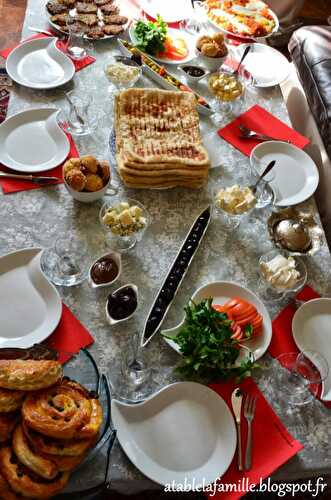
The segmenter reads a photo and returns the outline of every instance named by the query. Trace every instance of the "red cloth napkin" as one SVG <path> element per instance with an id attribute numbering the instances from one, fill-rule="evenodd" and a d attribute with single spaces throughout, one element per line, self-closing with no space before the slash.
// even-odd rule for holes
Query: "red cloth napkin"
<path id="1" fill-rule="evenodd" d="M 303 445 L 292 437 L 266 400 L 253 380 L 249 378 L 239 384 L 240 389 L 246 394 L 251 394 L 257 397 L 256 411 L 252 426 L 253 437 L 252 458 L 252 468 L 248 471 L 239 471 L 237 467 L 237 451 L 228 470 L 218 482 L 219 489 L 214 496 L 206 493 L 209 499 L 235 500 L 245 495 L 248 491 L 225 491 L 225 485 L 237 485 L 237 490 L 247 488 L 248 485 L 258 485 L 262 479 L 264 479 L 271 475 L 274 471 L 303 449 Z M 210 387 L 218 393 L 226 402 L 231 410 L 231 395 L 237 384 L 231 382 L 222 384 L 211 384 Z M 242 434 L 243 458 L 246 449 L 247 431 L 247 424 L 242 412 L 242 421 L 241 430 Z"/>
<path id="2" fill-rule="evenodd" d="M 38 189 L 46 186 L 41 186 L 32 182 L 15 179 L 7 178 L 9 179 L 1 179 L 0 184 L 3 190 L 4 194 L 8 194 L 16 192 L 34 189 Z M 40 173 L 40 175 L 51 176 L 59 177 L 57 178 L 59 179 L 58 184 L 63 182 L 62 168 L 62 164 L 54 168 L 45 172 Z M 70 134 L 66 133 L 70 143 L 70 150 L 67 158 L 78 157 L 79 153 L 75 144 Z M 17 173 L 4 166 L 0 164 L 0 171 Z"/>
<path id="3" fill-rule="evenodd" d="M 272 339 L 268 351 L 275 359 L 282 354 L 293 352 L 299 354 L 300 351 L 297 346 L 293 338 L 292 331 L 292 322 L 295 312 L 295 308 L 290 304 L 286 306 L 272 322 L 273 330 Z M 321 296 L 307 285 L 295 296 L 301 300 L 306 301 L 318 298 Z M 321 401 L 326 407 L 331 408 L 331 402 Z M 318 389 L 317 396 L 318 400 L 320 398 L 321 390 L 321 384 Z"/>
<path id="4" fill-rule="evenodd" d="M 59 351 L 60 355 L 59 360 L 62 364 L 66 362 L 73 357 L 74 354 L 78 353 L 80 349 L 88 346 L 94 343 L 94 339 L 87 330 L 73 314 L 67 306 L 63 304 L 61 320 L 56 329 L 48 339 L 46 343 L 49 347 Z"/>
<path id="5" fill-rule="evenodd" d="M 243 125 L 257 132 L 272 136 L 280 139 L 289 140 L 296 146 L 302 149 L 309 143 L 309 139 L 308 139 L 297 132 L 263 108 L 259 105 L 255 105 L 218 131 L 218 135 L 227 141 L 240 151 L 247 156 L 249 156 L 252 150 L 256 145 L 261 143 L 261 141 L 250 139 L 240 139 L 240 134 L 239 125 Z"/>
<path id="6" fill-rule="evenodd" d="M 22 43 L 30 40 L 44 38 L 48 38 L 50 35 L 42 34 L 38 34 L 27 38 L 20 43 L 14 46 L 3 49 L 0 53 L 1 56 L 6 59 L 11 52 L 18 46 Z M 91 64 L 97 60 L 92 56 L 87 56 L 80 60 L 75 60 L 71 58 L 71 59 L 74 64 L 76 72 Z M 63 40 L 58 40 L 57 46 L 61 51 L 65 53 L 67 44 Z"/>

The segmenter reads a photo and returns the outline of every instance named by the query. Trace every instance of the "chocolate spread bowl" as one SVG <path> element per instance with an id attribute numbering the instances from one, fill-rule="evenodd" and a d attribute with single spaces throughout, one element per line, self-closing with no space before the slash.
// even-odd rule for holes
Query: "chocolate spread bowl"
<path id="1" fill-rule="evenodd" d="M 88 280 L 89 284 L 92 288 L 103 288 L 115 283 L 120 276 L 122 271 L 122 262 L 121 255 L 117 252 L 111 251 L 106 254 L 100 257 L 94 261 L 89 270 L 88 276 Z"/>
<path id="2" fill-rule="evenodd" d="M 105 309 L 107 319 L 110 325 L 114 325 L 128 320 L 134 315 L 138 307 L 138 287 L 131 283 L 124 285 L 116 290 L 108 296 Z M 112 301 L 116 301 L 116 296 L 123 295 L 124 292 L 129 292 L 125 294 L 127 300 L 121 304 L 117 304 L 117 311 L 116 308 L 116 304 L 113 304 Z"/>

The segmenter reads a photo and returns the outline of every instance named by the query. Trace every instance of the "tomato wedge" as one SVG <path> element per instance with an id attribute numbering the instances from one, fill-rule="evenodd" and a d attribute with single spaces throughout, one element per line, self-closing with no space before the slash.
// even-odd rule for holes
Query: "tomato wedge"
<path id="1" fill-rule="evenodd" d="M 218 304 L 213 304 L 212 308 L 221 313 L 225 313 L 227 315 L 228 319 L 233 319 L 233 317 L 230 311 L 225 307 Z"/>
<path id="2" fill-rule="evenodd" d="M 168 58 L 174 60 L 181 60 L 188 56 L 188 49 L 185 40 L 181 38 L 177 38 L 173 39 L 168 37 L 164 42 L 165 50 L 159 53 L 159 56 Z"/>

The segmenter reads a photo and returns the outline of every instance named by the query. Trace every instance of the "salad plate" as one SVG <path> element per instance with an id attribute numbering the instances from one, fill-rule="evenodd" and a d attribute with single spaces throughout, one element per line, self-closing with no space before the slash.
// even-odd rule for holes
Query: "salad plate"
<path id="1" fill-rule="evenodd" d="M 331 401 L 331 331 L 330 327 L 331 323 L 331 298 L 319 298 L 308 301 L 298 308 L 293 318 L 292 325 L 293 337 L 296 344 L 300 351 L 315 351 L 323 354 L 329 365 L 329 373 L 327 378 L 322 383 L 322 388 L 321 399 L 325 401 Z"/>
<path id="2" fill-rule="evenodd" d="M 55 287 L 47 281 L 40 269 L 41 248 L 29 248 L 10 253 L 0 258 L 0 347 L 15 347 L 26 348 L 44 340 L 54 331 L 60 320 L 62 312 L 62 301 Z"/>
<path id="3" fill-rule="evenodd" d="M 274 169 L 275 177 L 270 183 L 275 195 L 274 205 L 282 207 L 295 205 L 304 201 L 314 194 L 319 182 L 319 175 L 318 170 L 314 162 L 309 155 L 302 150 L 295 146 L 281 141 L 268 141 L 258 145 L 252 150 L 250 160 L 252 165 L 257 160 L 262 169 L 263 167 L 273 160 L 277 161 Z"/>
<path id="4" fill-rule="evenodd" d="M 153 59 L 164 64 L 176 65 L 186 63 L 190 61 L 196 57 L 195 50 L 195 39 L 192 35 L 185 31 L 172 28 L 168 28 L 167 33 L 168 37 L 174 41 L 178 40 L 183 41 L 187 48 L 187 56 L 181 59 L 172 59 L 168 57 L 159 55 L 146 54 Z M 137 45 L 137 40 L 134 32 L 135 28 L 135 24 L 132 24 L 129 29 L 129 36 L 131 41 L 133 45 Z"/>
<path id="5" fill-rule="evenodd" d="M 69 153 L 70 145 L 68 138 L 58 123 L 57 117 L 61 110 L 55 108 L 37 108 L 20 112 L 7 118 L 0 126 L 0 162 L 12 169 L 23 173 L 33 173 L 45 171 L 53 168 L 59 165 L 65 160 Z"/>
<path id="6" fill-rule="evenodd" d="M 194 303 L 198 303 L 212 296 L 213 300 L 213 304 L 222 305 L 234 297 L 239 297 L 253 305 L 256 309 L 263 319 L 263 326 L 261 332 L 250 340 L 245 340 L 244 346 L 248 349 L 242 348 L 236 362 L 236 366 L 248 357 L 248 353 L 253 353 L 255 361 L 259 359 L 264 355 L 270 344 L 272 336 L 272 326 L 270 317 L 268 312 L 262 301 L 252 292 L 248 289 L 233 282 L 222 281 L 218 282 L 211 282 L 201 287 L 195 291 L 191 298 Z M 176 336 L 185 324 L 185 319 L 183 319 L 180 324 L 173 328 L 160 331 L 163 336 Z M 178 344 L 169 338 L 163 339 L 179 354 L 181 354 Z"/>
<path id="7" fill-rule="evenodd" d="M 196 488 L 211 483 L 224 474 L 233 459 L 236 447 L 236 432 L 233 417 L 227 405 L 221 397 L 211 389 L 201 384 L 192 382 L 177 382 L 163 388 L 143 402 L 132 405 L 113 399 L 111 406 L 112 421 L 117 431 L 117 437 L 125 453 L 136 467 L 149 478 L 161 485 L 174 484 L 194 483 Z"/>
<path id="8" fill-rule="evenodd" d="M 10 77 L 17 83 L 30 88 L 37 89 L 50 89 L 58 87 L 65 84 L 73 78 L 75 71 L 74 65 L 70 58 L 65 55 L 61 50 L 57 48 L 57 37 L 36 39 L 25 42 L 12 51 L 6 61 L 6 69 Z"/>

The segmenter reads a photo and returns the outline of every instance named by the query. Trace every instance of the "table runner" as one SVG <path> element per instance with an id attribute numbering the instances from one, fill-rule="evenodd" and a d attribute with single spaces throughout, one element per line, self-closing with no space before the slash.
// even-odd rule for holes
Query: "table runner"
<path id="1" fill-rule="evenodd" d="M 116 378 L 119 373 L 121 353 L 125 351 L 134 331 L 142 327 L 154 296 L 194 218 L 210 200 L 211 182 L 208 188 L 196 191 L 180 189 L 163 191 L 127 190 L 121 186 L 122 192 L 142 202 L 149 209 L 153 222 L 138 247 L 125 257 L 122 276 L 119 285 L 132 282 L 137 284 L 142 294 L 142 301 L 134 321 L 111 329 L 106 321 L 104 312 L 107 290 L 96 292 L 85 285 L 66 290 L 60 290 L 65 302 L 96 339 L 91 350 L 101 368 Z M 86 233 L 88 248 L 95 248 L 98 255 L 104 252 L 103 235 L 98 223 L 99 204 L 83 205 L 73 201 L 62 186 L 0 197 L 0 253 L 4 254 L 17 248 L 35 245 L 41 232 L 52 240 L 55 231 L 64 231 L 65 222 L 73 221 L 71 230 L 80 237 Z M 243 225 L 231 235 L 223 233 L 217 222 L 213 221 L 171 308 L 164 327 L 173 327 L 183 316 L 183 307 L 196 288 L 210 281 L 222 280 L 235 281 L 253 290 L 257 291 L 257 263 L 260 255 L 272 248 L 265 222 L 267 212 L 255 212 L 249 224 Z M 305 445 L 299 460 L 294 459 L 284 466 L 277 475 L 280 480 L 317 474 L 331 467 L 328 445 L 330 439 L 331 419 L 329 410 L 313 404 L 308 406 L 305 414 L 294 419 L 280 403 L 273 383 L 277 374 L 276 362 L 267 356 L 262 360 L 266 367 L 255 378 L 261 390 L 292 435 Z M 103 64 L 110 50 L 117 49 L 114 41 L 96 42 L 97 62 L 74 76 L 74 84 L 77 89 L 94 94 L 97 112 L 100 116 L 98 129 L 93 137 L 77 140 L 77 146 L 81 154 L 97 154 L 108 158 L 108 141 L 111 125 L 112 110 L 109 101 L 106 82 L 103 72 Z M 222 175 L 236 175 L 239 183 L 244 180 L 249 166 L 248 159 L 217 136 L 216 129 L 209 118 L 202 117 L 201 124 L 203 137 L 212 145 L 215 156 L 222 166 L 211 171 L 211 181 Z M 112 469 L 113 489 L 127 493 L 159 487 L 140 474 L 130 463 L 117 444 L 112 455 Z M 157 334 L 147 349 L 154 369 L 152 379 L 157 387 L 178 379 L 172 368 L 178 361 L 178 357 Z M 9 115 L 20 110 L 52 104 L 61 107 L 64 103 L 60 89 L 47 92 L 36 92 L 16 86 L 10 99 Z M 320 252 L 308 260 L 309 282 L 323 295 L 330 294 L 331 272 L 331 258 L 325 243 Z M 243 111 L 257 102 L 280 119 L 290 123 L 279 88 L 275 88 L 248 95 Z M 29 0 L 22 37 L 29 36 L 28 26 L 45 27 L 45 20 L 42 8 L 45 0 Z M 44 202 L 42 210 L 32 218 L 23 212 L 39 203 Z M 316 211 L 314 202 L 311 200 L 303 204 L 306 209 Z M 144 76 L 138 86 L 155 86 Z M 201 83 L 198 87 L 200 94 L 207 94 L 205 84 Z M 269 311 L 273 317 L 279 310 L 278 306 L 272 305 Z M 98 468 L 90 470 L 90 474 L 100 475 Z M 178 74 L 176 70 L 169 66 L 171 72 Z"/>

